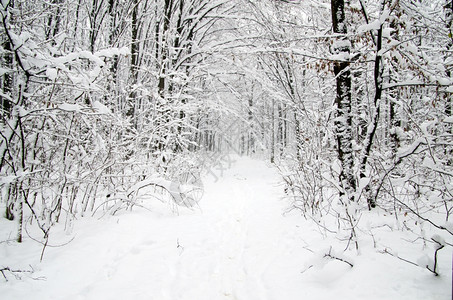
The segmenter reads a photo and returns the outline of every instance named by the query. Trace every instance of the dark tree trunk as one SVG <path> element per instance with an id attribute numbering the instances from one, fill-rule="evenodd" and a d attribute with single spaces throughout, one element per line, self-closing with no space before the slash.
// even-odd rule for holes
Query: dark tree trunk
<path id="1" fill-rule="evenodd" d="M 1 113 L 2 117 L 7 119 L 10 117 L 12 106 L 10 101 L 12 94 L 13 77 L 11 72 L 8 72 L 3 75 L 2 86 L 3 94 L 10 97 L 10 99 L 6 97 L 0 96 L 1 106 Z M 7 69 L 12 69 L 13 65 L 13 56 L 11 44 L 9 40 L 5 38 L 5 40 L 3 43 L 3 48 L 5 52 L 3 61 L 4 65 Z"/>
<path id="2" fill-rule="evenodd" d="M 165 0 L 164 3 L 165 4 L 164 9 L 164 15 L 162 35 L 161 55 L 160 75 L 159 78 L 158 89 L 160 97 L 164 98 L 165 96 L 166 80 L 166 76 L 168 64 L 168 55 L 167 53 L 169 49 L 167 44 L 168 42 L 168 33 L 170 25 L 170 22 L 172 14 L 173 0 Z"/>
<path id="3" fill-rule="evenodd" d="M 253 116 L 253 93 L 248 100 L 248 117 L 249 127 L 248 142 L 247 153 L 250 155 L 255 153 L 255 140 L 254 135 Z"/>
<path id="4" fill-rule="evenodd" d="M 453 47 L 453 0 L 446 0 L 445 10 L 446 24 L 447 29 L 449 37 L 449 40 L 447 46 L 447 50 L 449 50 L 450 51 Z M 446 93 L 445 106 L 445 112 L 447 116 L 451 116 L 452 114 L 452 104 L 451 93 Z M 451 77 L 451 70 L 447 68 L 447 69 L 446 73 L 447 77 Z"/>
<path id="5" fill-rule="evenodd" d="M 270 162 L 273 163 L 275 162 L 275 104 L 273 98 L 272 100 L 272 104 L 270 109 L 271 117 L 271 140 L 270 151 L 271 149 L 270 158 Z"/>
<path id="6" fill-rule="evenodd" d="M 116 10 L 117 8 L 115 4 L 116 3 L 114 0 L 110 0 L 109 2 L 108 11 L 110 19 L 110 25 L 109 42 L 109 46 L 113 47 L 116 43 L 117 35 L 118 28 L 117 30 L 117 23 Z M 117 81 L 118 59 L 118 55 L 114 55 L 112 59 L 112 63 L 110 67 L 110 71 L 112 78 L 112 85 L 116 85 Z"/>
<path id="7" fill-rule="evenodd" d="M 340 161 L 342 169 L 339 178 L 343 190 L 340 194 L 344 195 L 345 193 L 349 200 L 354 200 L 356 188 L 356 180 L 354 174 L 354 161 L 352 149 L 352 126 L 351 105 L 352 107 L 350 62 L 348 57 L 350 52 L 350 42 L 345 36 L 341 36 L 334 43 L 333 49 L 334 53 L 342 56 L 342 59 L 334 62 L 334 72 L 336 79 L 336 96 L 335 101 L 336 107 L 335 132 L 337 144 L 338 157 Z M 342 35 L 347 34 L 347 28 L 345 16 L 344 0 L 331 0 L 332 18 L 333 29 L 334 33 Z"/>
<path id="8" fill-rule="evenodd" d="M 139 22 L 138 18 L 139 0 L 133 0 L 133 4 L 131 28 L 131 53 L 130 80 L 130 84 L 132 89 L 129 94 L 128 104 L 129 108 L 126 114 L 129 118 L 134 118 L 135 114 L 135 110 L 137 94 L 134 86 L 138 80 L 138 74 L 139 46 L 138 36 L 139 32 Z M 136 122 L 134 122 L 134 126 L 137 126 Z"/>
<path id="9" fill-rule="evenodd" d="M 375 110 L 370 124 L 367 133 L 364 144 L 364 149 L 361 160 L 360 171 L 360 177 L 362 178 L 366 177 L 366 169 L 368 160 L 373 144 L 373 142 L 378 125 L 380 114 L 380 109 L 382 93 L 382 56 L 380 55 L 380 51 L 382 47 L 382 36 L 383 26 L 382 23 L 379 29 L 378 29 L 376 45 L 376 55 L 374 69 L 375 94 L 374 101 L 374 106 Z M 376 207 L 375 201 L 371 193 L 370 182 L 365 188 L 365 196 L 366 196 L 369 209 Z"/>
<path id="10" fill-rule="evenodd" d="M 446 47 L 449 53 L 453 47 L 453 0 L 446 0 L 445 11 L 446 23 L 449 39 Z M 445 116 L 451 116 L 453 112 L 452 103 L 452 94 L 447 92 L 444 93 L 445 103 Z M 449 156 L 448 163 L 449 166 L 453 165 L 453 150 L 450 148 L 445 151 L 448 158 Z M 450 79 L 452 75 L 451 69 L 447 68 L 446 74 Z M 447 130 L 451 135 L 453 132 L 453 128 L 449 127 Z M 448 54 L 446 55 L 452 55 Z"/>
<path id="11" fill-rule="evenodd" d="M 400 146 L 400 139 L 398 133 L 398 131 L 401 126 L 401 121 L 400 116 L 398 112 L 398 107 L 397 102 L 399 99 L 399 92 L 396 87 L 389 91 L 389 118 L 390 132 L 389 136 L 390 148 L 392 156 L 392 160 L 395 160 L 398 149 Z M 399 41 L 399 28 L 404 25 L 399 23 L 400 12 L 397 12 L 394 18 L 390 23 L 390 27 L 392 30 L 391 37 L 395 40 Z M 395 77 L 392 70 L 398 70 L 399 66 L 397 65 L 399 64 L 396 58 L 393 58 L 389 61 L 392 67 L 389 71 L 390 76 L 389 77 L 390 83 L 395 82 Z M 395 6 L 395 10 L 399 9 L 398 5 Z"/>
<path id="12" fill-rule="evenodd" d="M 279 148 L 279 152 L 278 154 L 280 158 L 282 157 L 284 149 L 284 143 L 283 138 L 284 140 L 283 131 L 283 104 L 279 103 L 277 106 L 278 113 L 278 117 L 277 138 L 277 143 Z"/>

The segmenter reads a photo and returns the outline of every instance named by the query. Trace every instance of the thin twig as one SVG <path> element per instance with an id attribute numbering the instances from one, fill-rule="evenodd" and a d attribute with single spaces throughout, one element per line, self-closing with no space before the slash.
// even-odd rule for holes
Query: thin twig
<path id="1" fill-rule="evenodd" d="M 383 253 L 388 254 L 405 262 L 413 265 L 419 267 L 419 265 L 418 264 L 401 257 L 396 254 L 394 254 L 388 251 L 386 247 L 382 252 Z"/>
<path id="2" fill-rule="evenodd" d="M 33 273 L 33 270 L 14 270 L 8 267 L 4 267 L 0 269 L 0 271 L 5 279 L 6 282 L 8 282 L 8 279 L 6 275 L 6 272 L 10 272 L 12 274 L 18 279 L 18 275 L 14 274 L 17 273 Z"/>
<path id="3" fill-rule="evenodd" d="M 331 254 L 332 247 L 330 247 L 329 252 L 324 255 L 324 257 L 332 258 L 333 259 L 343 262 L 347 264 L 351 267 L 353 267 L 353 264 L 350 262 L 344 259 L 343 259 Z"/>

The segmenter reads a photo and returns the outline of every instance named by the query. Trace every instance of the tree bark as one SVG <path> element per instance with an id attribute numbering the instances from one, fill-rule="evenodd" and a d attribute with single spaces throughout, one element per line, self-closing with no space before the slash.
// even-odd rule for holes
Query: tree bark
<path id="1" fill-rule="evenodd" d="M 366 175 L 366 170 L 368 160 L 371 150 L 378 125 L 380 116 L 380 109 L 382 93 L 382 57 L 380 53 L 382 46 L 382 39 L 383 25 L 381 24 L 379 28 L 377 33 L 376 48 L 376 55 L 374 67 L 374 77 L 375 87 L 374 106 L 375 110 L 371 121 L 369 126 L 367 130 L 366 137 L 364 143 L 364 149 L 362 155 L 360 167 L 360 177 L 365 179 Z M 366 196 L 369 209 L 376 207 L 376 204 L 374 198 L 371 194 L 371 190 L 370 183 L 368 183 L 365 188 L 365 196 Z"/>
<path id="2" fill-rule="evenodd" d="M 401 121 L 398 106 L 396 102 L 400 96 L 400 92 L 395 88 L 388 91 L 389 97 L 389 123 L 390 131 L 389 138 L 392 160 L 395 160 L 397 152 L 400 146 L 400 139 L 398 133 L 398 131 L 401 126 Z M 399 31 L 402 25 L 399 20 L 400 13 L 398 11 L 390 24 L 390 28 L 392 29 L 391 38 L 394 40 L 399 41 Z M 389 77 L 390 83 L 395 82 L 395 78 L 394 71 L 399 69 L 397 58 L 393 58 L 389 61 L 392 67 L 389 71 L 390 76 Z M 395 10 L 399 9 L 398 3 L 397 5 L 396 3 Z"/>
<path id="3" fill-rule="evenodd" d="M 354 173 L 354 161 L 352 147 L 352 124 L 351 109 L 352 105 L 351 86 L 351 77 L 349 55 L 351 46 L 350 42 L 346 36 L 347 32 L 344 4 L 344 0 L 331 0 L 331 8 L 333 29 L 334 33 L 339 34 L 339 38 L 334 43 L 333 48 L 334 54 L 338 54 L 340 58 L 334 62 L 334 72 L 336 79 L 336 96 L 335 101 L 336 107 L 335 132 L 337 143 L 337 147 L 338 157 L 341 164 L 341 171 L 339 176 L 339 180 L 343 190 L 340 194 L 341 196 L 345 195 L 350 200 L 354 200 L 356 189 L 356 179 Z"/>
<path id="4" fill-rule="evenodd" d="M 130 80 L 130 84 L 132 89 L 129 94 L 128 104 L 129 108 L 126 114 L 127 117 L 134 118 L 135 114 L 136 99 L 137 95 L 135 86 L 138 80 L 138 67 L 139 46 L 138 41 L 139 27 L 138 14 L 139 0 L 133 0 L 132 20 L 131 25 L 131 53 Z M 136 122 L 134 122 L 134 126 L 137 126 Z"/>
<path id="5" fill-rule="evenodd" d="M 447 45 L 447 50 L 451 50 L 453 47 L 453 27 L 453 0 L 446 0 L 445 10 L 446 24 L 447 29 L 449 37 L 449 39 Z M 452 114 L 452 104 L 451 93 L 446 93 L 446 99 L 445 108 L 445 112 L 447 116 L 451 116 Z M 451 77 L 451 70 L 447 68 L 445 69 L 447 69 L 446 73 L 447 77 Z"/>
<path id="6" fill-rule="evenodd" d="M 275 106 L 274 99 L 272 99 L 271 110 L 270 108 L 271 116 L 271 140 L 270 151 L 271 149 L 270 158 L 270 162 L 273 163 L 275 162 Z"/>
<path id="7" fill-rule="evenodd" d="M 1 116 L 7 120 L 10 116 L 12 107 L 11 98 L 8 100 L 8 96 L 11 97 L 12 95 L 13 76 L 11 72 L 8 72 L 3 75 L 2 86 L 3 94 L 7 96 L 7 97 L 1 96 L 0 95 L 1 111 Z M 13 66 L 13 56 L 11 44 L 9 40 L 4 36 L 3 48 L 5 52 L 3 61 L 6 68 L 11 70 Z"/>

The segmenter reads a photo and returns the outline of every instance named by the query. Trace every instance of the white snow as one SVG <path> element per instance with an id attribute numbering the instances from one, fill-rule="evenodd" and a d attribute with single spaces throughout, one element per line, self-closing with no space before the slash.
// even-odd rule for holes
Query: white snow
<path id="1" fill-rule="evenodd" d="M 6 68 L 0 67 L 0 76 L 4 76 L 3 75 L 8 73 L 12 71 L 11 70 Z"/>
<path id="2" fill-rule="evenodd" d="M 328 59 L 334 61 L 346 61 L 350 59 L 350 54 L 347 52 L 340 52 L 342 53 L 334 54 L 329 56 Z"/>
<path id="3" fill-rule="evenodd" d="M 46 71 L 46 76 L 50 79 L 48 80 L 54 81 L 57 77 L 58 72 L 57 69 L 53 68 L 47 68 Z"/>
<path id="4" fill-rule="evenodd" d="M 59 109 L 64 110 L 70 112 L 79 112 L 81 109 L 80 105 L 76 104 L 64 103 L 58 106 Z"/>
<path id="5" fill-rule="evenodd" d="M 115 55 L 126 55 L 130 54 L 130 49 L 127 47 L 124 47 L 120 48 L 110 48 L 101 50 L 95 53 L 95 56 L 102 57 L 112 57 Z"/>
<path id="6" fill-rule="evenodd" d="M 98 113 L 103 114 L 107 114 L 107 115 L 111 113 L 111 110 L 106 106 L 100 102 L 99 101 L 95 101 L 92 103 L 92 107 L 97 110 Z"/>
<path id="7" fill-rule="evenodd" d="M 453 83 L 451 79 L 449 78 L 442 77 L 438 77 L 437 80 L 437 82 L 441 85 L 448 86 L 452 84 Z"/>
<path id="8" fill-rule="evenodd" d="M 367 32 L 373 30 L 377 30 L 380 28 L 381 24 L 380 20 L 376 20 L 368 24 L 364 24 L 360 25 L 357 29 L 357 32 L 360 33 Z"/>
<path id="9" fill-rule="evenodd" d="M 205 178 L 205 195 L 199 204 L 199 209 L 181 209 L 177 216 L 150 198 L 148 205 L 151 211 L 136 208 L 98 219 L 87 217 L 76 221 L 65 230 L 62 225 L 51 230 L 49 245 L 63 245 L 46 249 L 43 261 L 38 262 L 42 246 L 28 238 L 20 245 L 12 241 L 0 243 L 0 266 L 26 270 L 35 269 L 33 274 L 21 273 L 19 281 L 7 271 L 8 283 L 0 276 L 0 294 L 3 299 L 98 299 L 215 300 L 220 299 L 255 300 L 346 299 L 451 299 L 451 250 L 439 250 L 440 276 L 436 277 L 428 271 L 400 260 L 383 252 L 394 253 L 414 261 L 423 256 L 423 263 L 432 259 L 428 252 L 402 239 L 399 231 L 393 231 L 391 226 L 382 226 L 384 218 L 388 224 L 392 224 L 393 217 L 380 215 L 379 211 L 361 215 L 367 227 L 360 242 L 360 254 L 346 250 L 340 236 L 335 237 L 324 235 L 325 231 L 297 213 L 282 214 L 288 204 L 282 199 L 283 191 L 277 171 L 263 162 L 247 158 L 238 158 L 231 168 L 225 171 L 218 181 L 208 174 Z M 14 222 L 0 220 L 0 241 L 14 238 Z M 353 267 L 337 259 L 332 259 L 329 255 L 353 263 Z M 38 232 L 32 232 L 33 237 L 39 238 Z"/>

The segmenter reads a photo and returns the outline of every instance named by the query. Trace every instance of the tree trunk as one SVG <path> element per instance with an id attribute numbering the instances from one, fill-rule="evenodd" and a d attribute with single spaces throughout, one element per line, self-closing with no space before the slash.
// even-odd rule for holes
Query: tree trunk
<path id="1" fill-rule="evenodd" d="M 448 33 L 449 39 L 446 47 L 449 52 L 450 53 L 446 55 L 451 55 L 450 52 L 453 46 L 453 6 L 453 0 L 446 0 L 445 11 L 446 25 Z M 452 106 L 452 94 L 447 92 L 444 93 L 445 103 L 445 116 L 452 116 L 453 111 Z M 445 150 L 447 157 L 449 157 L 447 164 L 450 166 L 453 165 L 453 150 L 450 148 Z M 451 69 L 446 66 L 446 74 L 449 79 L 452 75 Z M 450 126 L 447 130 L 448 133 L 452 134 L 453 130 Z M 446 61 L 447 59 L 449 57 L 446 57 Z"/>
<path id="2" fill-rule="evenodd" d="M 400 115 L 398 111 L 398 107 L 397 102 L 400 96 L 397 88 L 393 88 L 388 92 L 389 98 L 389 125 L 390 129 L 389 140 L 392 160 L 395 160 L 397 152 L 400 146 L 400 139 L 398 133 L 398 131 L 401 126 L 401 122 Z M 398 41 L 399 39 L 399 30 L 402 25 L 399 20 L 399 11 L 390 23 L 390 28 L 392 29 L 391 38 Z M 396 58 L 393 58 L 389 61 L 392 67 L 389 71 L 390 76 L 389 77 L 390 83 L 395 82 L 395 77 L 392 70 L 399 70 L 398 62 Z M 398 5 L 395 6 L 395 10 L 399 9 Z"/>
<path id="3" fill-rule="evenodd" d="M 168 64 L 168 35 L 172 13 L 173 0 L 165 0 L 164 13 L 163 28 L 161 36 L 162 38 L 161 44 L 160 73 L 158 87 L 159 94 L 161 98 L 165 97 L 166 80 L 166 76 Z"/>
<path id="4" fill-rule="evenodd" d="M 107 89 L 108 93 L 104 97 L 107 103 L 109 97 L 112 98 L 116 98 L 115 88 L 118 84 L 117 80 L 117 76 L 119 60 L 118 55 L 113 55 L 109 70 L 109 76 L 107 84 Z M 109 46 L 113 47 L 116 42 L 118 29 L 117 28 L 117 19 L 116 15 L 117 13 L 117 9 L 115 0 L 109 0 L 108 5 L 108 14 L 110 19 L 109 30 L 110 30 L 108 38 L 109 42 Z"/>
<path id="5" fill-rule="evenodd" d="M 12 107 L 11 100 L 7 98 L 8 97 L 12 97 L 13 76 L 11 72 L 7 72 L 3 75 L 2 86 L 3 93 L 6 97 L 0 96 L 1 107 L 1 116 L 7 120 L 10 116 Z M 5 67 L 11 70 L 13 67 L 13 56 L 11 44 L 9 40 L 5 36 L 3 43 L 3 48 L 5 52 L 3 62 Z"/>
<path id="6" fill-rule="evenodd" d="M 136 97 L 137 97 L 136 89 L 135 85 L 137 84 L 138 78 L 138 68 L 139 44 L 138 40 L 139 28 L 138 14 L 139 0 L 133 0 L 132 20 L 131 25 L 131 49 L 130 82 L 130 88 L 132 89 L 129 94 L 128 104 L 129 108 L 126 114 L 127 117 L 134 118 L 135 116 Z M 136 128 L 135 119 L 133 123 Z"/>
<path id="7" fill-rule="evenodd" d="M 253 110 L 252 112 L 253 106 L 253 92 L 252 94 L 248 100 L 248 119 L 249 127 L 248 131 L 249 131 L 248 137 L 247 154 L 250 155 L 255 153 L 255 140 L 254 135 L 253 116 Z M 253 85 L 252 87 L 252 92 L 253 90 Z"/>
<path id="8" fill-rule="evenodd" d="M 335 101 L 336 107 L 335 132 L 337 143 L 338 158 L 341 164 L 341 171 L 339 176 L 339 180 L 343 190 L 340 194 L 345 195 L 350 200 L 354 200 L 356 189 L 356 180 L 354 174 L 354 161 L 352 149 L 352 142 L 353 138 L 352 134 L 351 99 L 352 101 L 351 90 L 351 77 L 349 56 L 351 45 L 347 37 L 343 36 L 347 34 L 347 29 L 344 6 L 344 0 L 331 0 L 331 5 L 333 32 L 341 36 L 334 43 L 333 48 L 334 54 L 337 54 L 342 58 L 334 62 L 334 72 L 336 79 L 336 96 Z"/>
<path id="9" fill-rule="evenodd" d="M 446 24 L 449 37 L 449 38 L 446 49 L 450 51 L 453 47 L 453 13 L 453 0 L 446 0 L 445 10 Z M 445 112 L 447 116 L 451 116 L 452 114 L 452 104 L 451 93 L 445 93 L 446 97 L 445 102 L 446 100 L 445 107 Z M 451 78 L 451 69 L 447 68 L 445 69 L 447 69 L 446 73 L 447 77 Z"/>
<path id="10" fill-rule="evenodd" d="M 272 99 L 271 110 L 270 108 L 271 116 L 271 140 L 270 151 L 271 149 L 270 158 L 270 162 L 273 163 L 275 162 L 275 106 L 274 99 Z"/>
<path id="11" fill-rule="evenodd" d="M 278 122 L 277 133 L 278 131 L 277 138 L 277 143 L 279 148 L 279 152 L 278 154 L 280 158 L 283 156 L 284 148 L 284 132 L 283 113 L 283 105 L 284 104 L 280 103 L 277 105 L 278 115 Z"/>
<path id="12" fill-rule="evenodd" d="M 375 110 L 373 115 L 369 126 L 367 130 L 366 137 L 364 143 L 364 149 L 362 155 L 360 169 L 360 178 L 366 178 L 366 172 L 368 159 L 373 145 L 373 142 L 378 125 L 380 116 L 380 108 L 382 93 L 382 68 L 383 70 L 382 61 L 382 57 L 380 53 L 382 46 L 382 39 L 383 25 L 381 24 L 377 34 L 376 49 L 376 55 L 374 69 L 375 94 L 374 101 L 374 108 Z M 369 209 L 376 207 L 375 201 L 371 193 L 370 183 L 368 183 L 365 188 L 365 196 L 366 196 Z"/>

